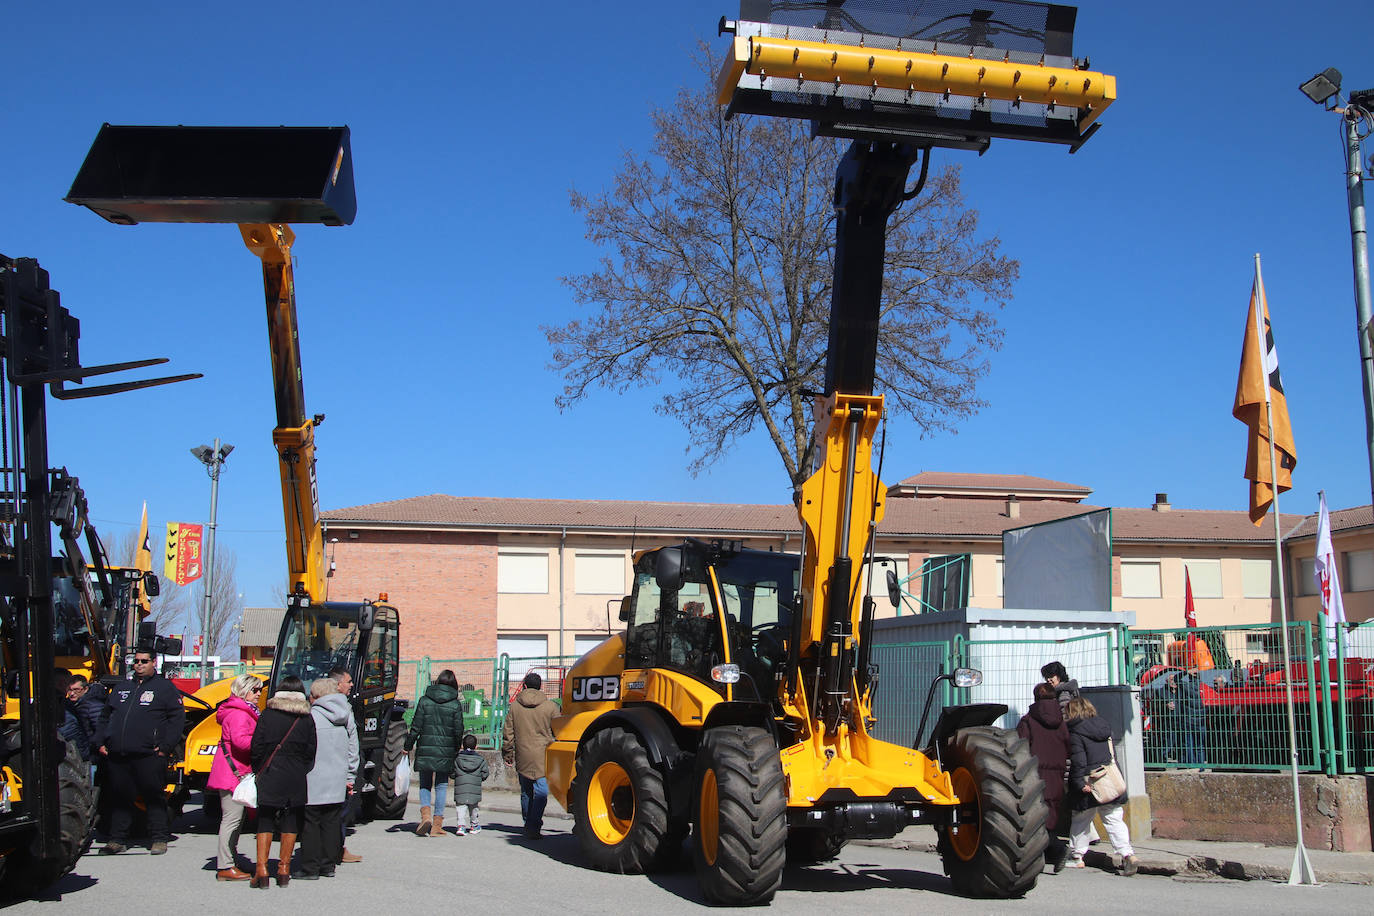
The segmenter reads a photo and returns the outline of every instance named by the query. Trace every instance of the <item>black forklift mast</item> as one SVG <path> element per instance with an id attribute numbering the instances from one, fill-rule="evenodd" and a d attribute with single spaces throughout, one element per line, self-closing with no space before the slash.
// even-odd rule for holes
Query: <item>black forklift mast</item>
<path id="1" fill-rule="evenodd" d="M 0 838 L 34 830 L 35 848 L 44 858 L 61 856 L 58 729 L 60 722 L 55 686 L 54 617 L 52 588 L 51 533 L 54 506 L 48 461 L 46 386 L 61 400 L 109 394 L 199 377 L 195 374 L 69 389 L 65 385 L 92 376 L 167 362 L 157 359 L 90 367 L 80 366 L 78 351 L 80 323 L 61 305 L 58 292 L 50 288 L 48 275 L 34 259 L 0 257 L 0 309 L 4 323 L 0 348 L 5 369 L 0 384 L 6 402 L 18 410 L 0 404 L 0 432 L 9 466 L 2 469 L 6 480 L 2 517 L 13 536 L 0 562 L 0 594 L 6 639 L 4 693 L 19 698 L 18 768 L 23 774 L 23 812 L 0 821 Z"/>

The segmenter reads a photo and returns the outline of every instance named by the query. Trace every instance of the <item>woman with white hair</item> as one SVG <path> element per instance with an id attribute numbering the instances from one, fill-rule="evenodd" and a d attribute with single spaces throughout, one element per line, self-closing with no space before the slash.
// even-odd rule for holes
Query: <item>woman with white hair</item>
<path id="1" fill-rule="evenodd" d="M 221 727 L 222 737 L 214 757 L 207 783 L 207 791 L 218 790 L 221 806 L 221 820 L 219 830 L 217 881 L 249 880 L 251 875 L 237 867 L 236 858 L 245 806 L 233 799 L 233 792 L 241 779 L 251 773 L 250 748 L 259 713 L 258 705 L 262 690 L 262 683 L 256 676 L 244 674 L 237 677 L 230 686 L 231 696 L 218 706 L 216 718 Z"/>

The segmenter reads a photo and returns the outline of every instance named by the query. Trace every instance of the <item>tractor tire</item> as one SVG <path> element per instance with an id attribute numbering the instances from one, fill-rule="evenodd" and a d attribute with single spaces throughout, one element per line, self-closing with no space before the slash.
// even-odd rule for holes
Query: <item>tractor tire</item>
<path id="1" fill-rule="evenodd" d="M 671 865 L 680 852 L 686 829 L 670 820 L 668 798 L 662 774 L 651 764 L 646 750 L 636 735 L 622 728 L 610 728 L 592 735 L 580 748 L 575 759 L 575 775 L 569 790 L 569 803 L 574 822 L 573 830 L 588 861 L 598 870 L 626 874 L 658 871 Z"/>
<path id="2" fill-rule="evenodd" d="M 786 844 L 786 860 L 788 864 L 804 865 L 825 863 L 834 860 L 846 844 L 845 837 L 820 829 L 804 827 L 794 827 L 789 829 Z"/>
<path id="3" fill-rule="evenodd" d="M 95 795 L 90 779 L 89 765 L 81 758 L 74 743 L 66 742 L 66 755 L 58 767 L 60 852 L 57 857 L 45 858 L 33 844 L 18 848 L 5 858 L 4 883 L 0 895 L 8 899 L 29 898 L 70 872 L 91 845 L 95 813 Z"/>
<path id="4" fill-rule="evenodd" d="M 396 820 L 404 818 L 408 800 L 408 793 L 398 794 L 396 790 L 396 772 L 401 760 L 407 757 L 405 746 L 408 729 L 403 721 L 393 721 L 389 726 L 376 769 L 375 786 L 368 814 L 369 819 Z"/>
<path id="5" fill-rule="evenodd" d="M 696 757 L 693 856 L 700 889 L 708 902 L 718 905 L 753 905 L 769 903 L 780 886 L 786 855 L 786 799 L 779 750 L 771 734 L 763 728 L 732 725 L 713 728 L 705 733 Z"/>
<path id="6" fill-rule="evenodd" d="M 959 729 L 941 755 L 961 801 L 960 809 L 973 817 L 957 827 L 939 827 L 937 850 L 957 893 L 970 897 L 1006 899 L 1020 897 L 1033 888 L 1044 867 L 1049 838 L 1045 823 L 1044 785 L 1039 776 L 1037 761 L 1028 746 L 1014 731 L 988 726 Z"/>

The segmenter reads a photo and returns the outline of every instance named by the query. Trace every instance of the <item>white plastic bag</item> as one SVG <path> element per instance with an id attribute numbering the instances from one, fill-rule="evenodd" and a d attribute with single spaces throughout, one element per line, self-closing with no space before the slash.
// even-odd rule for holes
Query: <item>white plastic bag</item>
<path id="1" fill-rule="evenodd" d="M 249 773 L 239 781 L 232 794 L 233 800 L 247 807 L 257 808 L 257 792 L 255 774 Z"/>
<path id="2" fill-rule="evenodd" d="M 408 757 L 403 756 L 398 763 L 395 772 L 395 797 L 404 797 L 408 795 L 410 787 L 412 773 Z"/>

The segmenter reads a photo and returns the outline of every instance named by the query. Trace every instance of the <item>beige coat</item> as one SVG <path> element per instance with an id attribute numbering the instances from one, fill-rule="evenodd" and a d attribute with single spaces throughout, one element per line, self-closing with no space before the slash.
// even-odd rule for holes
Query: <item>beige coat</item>
<path id="1" fill-rule="evenodd" d="M 559 708 L 539 690 L 526 687 L 510 705 L 503 727 L 502 750 L 506 764 L 514 767 L 519 774 L 529 779 L 539 779 L 545 777 L 545 749 L 553 741 L 552 720 L 559 712 Z"/>

